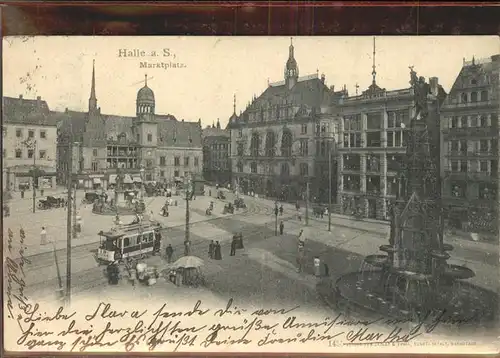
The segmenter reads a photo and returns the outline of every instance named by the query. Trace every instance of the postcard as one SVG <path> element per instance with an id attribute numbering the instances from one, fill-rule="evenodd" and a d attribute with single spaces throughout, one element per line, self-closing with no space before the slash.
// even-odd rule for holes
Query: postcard
<path id="1" fill-rule="evenodd" d="M 4 315 L 3 332 L 7 352 L 257 352 L 324 353 L 349 352 L 498 353 L 499 261 L 498 241 L 500 56 L 499 37 L 450 36 L 428 37 L 34 37 L 4 37 L 2 142 Z"/>

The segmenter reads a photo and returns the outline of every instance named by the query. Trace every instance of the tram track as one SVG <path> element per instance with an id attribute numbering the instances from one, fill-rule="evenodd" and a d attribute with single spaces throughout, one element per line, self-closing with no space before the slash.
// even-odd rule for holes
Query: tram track
<path id="1" fill-rule="evenodd" d="M 271 208 L 262 205 L 260 206 L 253 203 L 247 204 L 247 208 L 228 216 L 223 216 L 208 218 L 190 223 L 190 227 L 203 223 L 208 223 L 220 221 L 228 221 L 237 216 L 246 216 L 250 214 L 267 215 L 272 212 Z M 24 265 L 27 272 L 46 268 L 54 266 L 54 250 L 25 256 L 32 264 Z M 96 250 L 96 245 L 99 241 L 97 238 L 97 240 L 72 247 L 72 259 L 77 260 L 88 256 L 94 248 Z M 59 265 L 66 263 L 66 257 L 67 249 L 65 248 L 55 249 L 55 254 L 58 258 Z M 183 228 L 185 228 L 185 223 L 171 226 L 166 226 L 161 229 L 161 232 L 168 237 L 168 231 Z M 228 201 L 222 201 L 226 203 Z M 19 259 L 15 260 L 19 262 Z"/>

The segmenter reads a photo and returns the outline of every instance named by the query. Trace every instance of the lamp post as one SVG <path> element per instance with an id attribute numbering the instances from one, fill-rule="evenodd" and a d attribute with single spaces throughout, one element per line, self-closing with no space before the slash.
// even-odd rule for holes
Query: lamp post
<path id="1" fill-rule="evenodd" d="M 184 181 L 185 191 L 186 208 L 185 221 L 185 245 L 189 245 L 190 243 L 190 232 L 189 228 L 190 222 L 189 201 L 190 201 L 192 197 L 194 192 L 192 187 L 192 183 L 190 178 L 186 177 Z"/>
<path id="2" fill-rule="evenodd" d="M 68 306 L 70 304 L 71 294 L 71 250 L 72 228 L 72 201 L 72 183 L 73 149 L 71 138 L 69 138 L 68 147 L 68 160 L 67 185 L 67 250 L 67 262 L 66 285 L 66 302 Z"/>
<path id="3" fill-rule="evenodd" d="M 331 223 L 332 201 L 332 152 L 334 148 L 335 138 L 333 134 L 334 133 L 330 133 L 328 144 L 329 144 L 328 152 L 329 172 L 329 191 L 328 212 L 328 231 L 332 232 L 331 231 Z"/>
<path id="4" fill-rule="evenodd" d="M 141 187 L 141 201 L 145 200 L 144 199 L 144 174 L 145 170 L 143 165 L 142 164 L 140 169 Z"/>
<path id="5" fill-rule="evenodd" d="M 278 234 L 278 206 L 276 202 L 274 211 L 275 217 L 275 236 L 279 235 Z"/>

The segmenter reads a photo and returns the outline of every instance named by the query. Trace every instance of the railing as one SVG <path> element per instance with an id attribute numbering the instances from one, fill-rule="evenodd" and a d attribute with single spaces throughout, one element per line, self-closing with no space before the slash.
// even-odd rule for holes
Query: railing
<path id="1" fill-rule="evenodd" d="M 445 175 L 448 177 L 452 177 L 457 179 L 470 180 L 485 180 L 487 181 L 496 180 L 497 178 L 493 176 L 491 172 L 461 172 L 449 170 L 445 170 Z"/>

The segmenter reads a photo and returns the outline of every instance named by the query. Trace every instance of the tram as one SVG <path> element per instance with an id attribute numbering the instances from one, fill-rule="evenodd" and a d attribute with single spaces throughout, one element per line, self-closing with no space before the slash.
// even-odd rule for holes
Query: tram
<path id="1" fill-rule="evenodd" d="M 100 264 L 105 264 L 130 258 L 152 254 L 154 250 L 156 233 L 162 227 L 157 223 L 150 222 L 148 223 L 141 222 L 125 225 L 121 225 L 109 231 L 105 232 L 101 231 L 98 233 L 100 238 L 100 244 L 97 253 L 97 259 Z"/>

